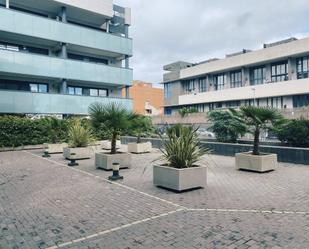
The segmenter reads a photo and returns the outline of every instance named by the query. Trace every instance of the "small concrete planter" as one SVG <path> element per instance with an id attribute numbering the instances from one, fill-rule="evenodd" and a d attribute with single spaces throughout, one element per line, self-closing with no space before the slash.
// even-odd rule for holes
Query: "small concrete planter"
<path id="1" fill-rule="evenodd" d="M 131 154 L 127 153 L 122 153 L 112 154 L 101 152 L 97 152 L 99 153 L 95 153 L 95 165 L 97 169 L 112 170 L 113 168 L 113 163 L 118 163 L 120 164 L 120 168 L 131 168 Z"/>
<path id="2" fill-rule="evenodd" d="M 249 152 L 245 153 L 237 153 L 235 156 L 235 163 L 236 169 L 240 169 L 258 172 L 264 172 L 271 171 L 277 169 L 278 165 L 277 158 L 277 154 L 270 154 L 252 155 L 252 152 Z"/>
<path id="3" fill-rule="evenodd" d="M 44 148 L 45 150 L 44 151 L 48 152 L 50 154 L 63 153 L 63 149 L 69 146 L 68 145 L 67 143 L 62 143 L 60 144 L 44 144 L 45 148 Z"/>
<path id="4" fill-rule="evenodd" d="M 152 146 L 151 142 L 148 142 L 144 143 L 129 143 L 128 146 L 128 152 L 131 153 L 139 154 L 142 153 L 146 153 L 151 152 L 152 148 Z"/>
<path id="5" fill-rule="evenodd" d="M 68 160 L 74 159 L 78 160 L 83 159 L 87 159 L 91 158 L 91 148 L 89 147 L 82 147 L 78 148 L 64 148 L 63 151 L 63 155 L 65 159 L 70 159 Z"/>
<path id="6" fill-rule="evenodd" d="M 111 150 L 111 141 L 107 140 L 103 140 L 101 143 L 102 147 L 102 149 L 107 150 Z M 119 149 L 121 145 L 121 141 L 119 140 L 117 140 L 116 143 L 116 148 Z"/>
<path id="7" fill-rule="evenodd" d="M 202 166 L 196 167 L 186 168 L 180 169 L 164 166 L 155 165 L 153 168 L 153 181 L 154 185 L 162 187 L 173 190 L 179 192 L 192 189 L 199 188 L 205 188 L 207 183 L 207 168 Z"/>

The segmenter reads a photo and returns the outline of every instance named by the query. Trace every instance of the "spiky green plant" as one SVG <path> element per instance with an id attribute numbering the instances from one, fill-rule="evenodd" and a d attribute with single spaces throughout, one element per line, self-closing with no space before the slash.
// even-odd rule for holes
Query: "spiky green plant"
<path id="1" fill-rule="evenodd" d="M 198 166 L 196 164 L 200 161 L 201 157 L 209 152 L 209 149 L 204 149 L 199 147 L 199 141 L 198 137 L 196 133 L 197 129 L 194 129 L 190 127 L 186 127 L 177 125 L 177 129 L 171 129 L 168 135 L 168 139 L 162 139 L 163 147 L 160 149 L 163 155 L 157 160 L 162 160 L 166 161 L 169 167 L 178 168 L 186 168 Z M 179 132 L 179 134 L 175 133 Z"/>
<path id="2" fill-rule="evenodd" d="M 116 145 L 117 137 L 127 130 L 130 126 L 131 118 L 133 114 L 120 104 L 112 102 L 108 104 L 96 103 L 91 104 L 89 108 L 89 112 L 91 117 L 92 123 L 95 128 L 104 129 L 110 134 L 111 144 L 111 154 L 115 154 L 117 153 L 116 149 Z"/>
<path id="3" fill-rule="evenodd" d="M 93 137 L 91 129 L 87 127 L 83 127 L 80 120 L 76 119 L 77 120 L 74 120 L 68 130 L 68 136 L 69 146 L 73 148 L 82 147 L 86 147 L 94 141 L 94 137 Z"/>
<path id="4" fill-rule="evenodd" d="M 231 113 L 248 127 L 248 131 L 253 134 L 254 138 L 253 151 L 252 155 L 260 155 L 259 147 L 260 143 L 259 137 L 262 130 L 266 131 L 271 129 L 277 123 L 282 122 L 283 118 L 281 114 L 277 110 L 270 108 L 264 107 L 248 106 L 244 106 L 240 108 L 240 112 L 235 111 L 237 110 L 230 109 Z"/>

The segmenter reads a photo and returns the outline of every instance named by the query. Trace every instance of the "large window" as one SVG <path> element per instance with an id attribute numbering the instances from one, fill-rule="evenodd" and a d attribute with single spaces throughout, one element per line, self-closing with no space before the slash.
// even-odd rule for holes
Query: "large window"
<path id="1" fill-rule="evenodd" d="M 108 95 L 108 90 L 106 89 L 91 88 L 87 87 L 83 87 L 69 86 L 68 89 L 68 94 L 73 95 L 94 96 L 92 97 L 107 97 Z"/>
<path id="2" fill-rule="evenodd" d="M 207 91 L 206 78 L 199 78 L 199 84 L 198 82 L 199 88 L 199 92 L 206 92 Z"/>
<path id="3" fill-rule="evenodd" d="M 260 67 L 254 68 L 250 70 L 250 83 L 251 85 L 255 85 L 264 84 L 266 81 L 266 70 L 264 66 Z"/>
<path id="4" fill-rule="evenodd" d="M 218 74 L 220 75 L 215 75 L 214 78 L 215 90 L 222 90 L 224 89 L 224 85 L 226 81 L 226 77 L 225 74 Z"/>
<path id="5" fill-rule="evenodd" d="M 164 84 L 164 97 L 165 99 L 169 99 L 172 95 L 171 87 L 171 83 L 166 83 L 168 84 Z"/>
<path id="6" fill-rule="evenodd" d="M 242 85 L 242 72 L 240 71 L 235 71 L 230 73 L 230 87 L 232 88 L 241 87 Z"/>
<path id="7" fill-rule="evenodd" d="M 184 93 L 193 93 L 195 90 L 195 84 L 197 80 L 198 79 L 190 79 L 192 80 L 187 80 L 182 82 L 182 86 Z"/>
<path id="8" fill-rule="evenodd" d="M 294 108 L 306 106 L 309 106 L 309 94 L 305 95 L 299 95 L 293 96 L 293 106 Z"/>
<path id="9" fill-rule="evenodd" d="M 82 95 L 82 89 L 81 87 L 77 87 L 69 86 L 68 89 L 68 94 L 73 95 Z"/>
<path id="10" fill-rule="evenodd" d="M 46 84 L 30 83 L 32 84 L 29 84 L 30 88 L 31 93 L 32 92 L 47 93 L 48 91 L 48 85 Z"/>
<path id="11" fill-rule="evenodd" d="M 300 58 L 297 59 L 297 78 L 300 79 L 305 78 L 309 78 L 309 55 L 308 57 L 304 57 Z"/>
<path id="12" fill-rule="evenodd" d="M 288 66 L 287 62 L 281 62 L 279 63 L 273 64 L 271 67 L 271 81 L 274 82 L 278 82 L 288 80 Z"/>

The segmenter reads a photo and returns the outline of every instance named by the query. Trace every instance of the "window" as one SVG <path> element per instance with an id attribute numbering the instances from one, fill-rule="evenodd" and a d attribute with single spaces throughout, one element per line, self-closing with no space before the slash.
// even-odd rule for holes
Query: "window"
<path id="1" fill-rule="evenodd" d="M 81 87 L 69 86 L 67 92 L 68 94 L 73 95 L 94 96 L 92 97 L 107 97 L 108 95 L 108 90 L 106 89 L 99 89 L 95 88 Z"/>
<path id="2" fill-rule="evenodd" d="M 241 87 L 242 85 L 242 72 L 240 71 L 233 71 L 235 72 L 231 72 L 230 77 L 230 84 L 231 88 Z"/>
<path id="3" fill-rule="evenodd" d="M 73 95 L 82 95 L 82 89 L 81 87 L 77 87 L 69 86 L 68 89 L 68 94 Z"/>
<path id="4" fill-rule="evenodd" d="M 47 93 L 48 91 L 48 86 L 47 84 L 43 84 L 31 83 L 30 85 L 29 83 L 30 91 L 32 92 Z"/>
<path id="5" fill-rule="evenodd" d="M 219 74 L 221 75 L 216 75 L 214 76 L 215 90 L 222 90 L 224 89 L 224 85 L 226 80 L 226 78 L 225 74 Z"/>
<path id="6" fill-rule="evenodd" d="M 297 95 L 293 96 L 293 106 L 294 108 L 306 106 L 309 106 L 309 94 L 305 95 Z"/>
<path id="7" fill-rule="evenodd" d="M 265 66 L 260 67 L 254 68 L 250 70 L 250 83 L 251 85 L 255 85 L 264 84 L 266 81 L 266 71 Z"/>
<path id="8" fill-rule="evenodd" d="M 146 109 L 146 114 L 152 114 L 152 110 L 150 109 Z"/>
<path id="9" fill-rule="evenodd" d="M 165 99 L 169 99 L 170 98 L 172 94 L 171 89 L 171 84 L 169 83 L 165 84 L 164 85 L 164 97 Z"/>
<path id="10" fill-rule="evenodd" d="M 297 77 L 298 79 L 309 78 L 309 55 L 308 57 L 304 57 L 297 59 Z"/>
<path id="11" fill-rule="evenodd" d="M 91 89 L 93 88 L 89 89 L 89 94 L 84 94 L 84 95 L 88 95 L 96 97 L 107 97 L 108 95 L 108 90 L 106 89 Z M 85 91 L 83 92 L 85 93 Z"/>
<path id="12" fill-rule="evenodd" d="M 198 84 L 198 79 L 190 79 L 192 80 L 187 80 L 182 82 L 182 86 L 184 93 L 193 93 L 195 90 L 195 82 L 197 81 Z"/>
<path id="13" fill-rule="evenodd" d="M 199 92 L 206 92 L 207 91 L 206 78 L 199 78 L 198 84 L 199 88 Z"/>
<path id="14" fill-rule="evenodd" d="M 279 62 L 281 63 L 273 64 L 271 67 L 271 81 L 274 82 L 278 82 L 288 80 L 288 66 L 287 62 Z"/>
<path id="15" fill-rule="evenodd" d="M 172 108 L 168 107 L 165 107 L 164 110 L 164 114 L 167 115 L 171 115 L 172 113 Z"/>

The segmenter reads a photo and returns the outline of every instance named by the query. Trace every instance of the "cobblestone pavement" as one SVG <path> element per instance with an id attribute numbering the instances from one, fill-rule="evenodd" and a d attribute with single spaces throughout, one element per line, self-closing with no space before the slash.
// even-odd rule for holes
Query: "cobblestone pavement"
<path id="1" fill-rule="evenodd" d="M 207 188 L 178 194 L 153 186 L 151 165 L 153 160 L 160 155 L 157 151 L 147 154 L 132 156 L 132 169 L 120 170 L 125 179 L 119 184 L 112 184 L 105 179 L 112 173 L 95 169 L 93 159 L 79 161 L 79 166 L 72 168 L 66 167 L 67 161 L 60 155 L 54 155 L 48 160 L 41 158 L 41 150 L 22 152 L 8 152 L 0 153 L 0 248 L 102 248 L 106 249 L 153 248 L 303 248 L 309 248 L 309 167 L 290 164 L 280 164 L 279 170 L 265 174 L 238 171 L 234 170 L 234 157 L 206 156 L 203 163 L 208 164 L 208 181 Z"/>

